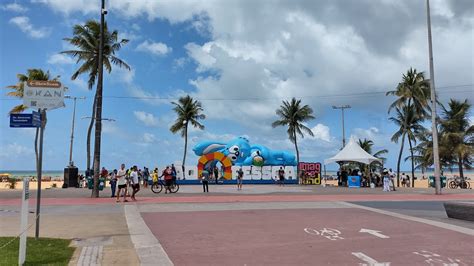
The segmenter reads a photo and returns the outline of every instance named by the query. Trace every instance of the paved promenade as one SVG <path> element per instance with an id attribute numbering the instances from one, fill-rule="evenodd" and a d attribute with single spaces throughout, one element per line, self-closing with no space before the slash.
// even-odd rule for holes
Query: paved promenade
<path id="1" fill-rule="evenodd" d="M 51 189 L 43 191 L 41 225 L 41 236 L 74 239 L 73 244 L 78 246 L 71 265 L 304 265 L 312 264 L 359 265 L 381 263 L 380 265 L 424 265 L 450 263 L 454 265 L 473 265 L 472 250 L 467 249 L 474 240 L 474 223 L 450 219 L 446 217 L 441 204 L 446 201 L 474 201 L 474 191 L 448 190 L 442 195 L 433 195 L 433 190 L 402 188 L 395 192 L 384 193 L 379 189 L 353 189 L 332 187 L 298 186 L 245 186 L 243 191 L 237 191 L 234 186 L 211 185 L 209 194 L 202 194 L 200 186 L 183 186 L 177 194 L 154 194 L 148 189 L 139 192 L 136 203 L 119 203 L 107 196 L 110 192 L 107 188 L 101 194 L 101 198 L 90 198 L 90 191 L 86 189 Z M 0 236 L 16 236 L 19 232 L 19 191 L 0 191 Z M 34 212 L 35 191 L 31 191 L 30 212 Z M 34 235 L 33 226 L 28 233 Z"/>

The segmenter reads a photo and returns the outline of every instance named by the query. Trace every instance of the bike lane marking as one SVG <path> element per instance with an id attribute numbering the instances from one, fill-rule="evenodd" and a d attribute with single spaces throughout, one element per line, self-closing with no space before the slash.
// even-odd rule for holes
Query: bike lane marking
<path id="1" fill-rule="evenodd" d="M 454 231 L 468 235 L 474 236 L 474 229 L 467 228 L 463 227 L 432 220 L 416 217 L 411 216 L 374 208 L 350 203 L 346 202 L 339 202 L 342 204 L 352 208 L 364 209 L 365 210 L 390 216 L 406 220 L 422 223 L 437 227 Z"/>
<path id="2" fill-rule="evenodd" d="M 426 258 L 414 253 L 420 251 L 420 247 L 435 254 L 449 254 L 458 265 L 469 265 L 474 262 L 468 250 L 459 250 L 456 246 L 471 243 L 474 239 L 470 236 L 436 228 L 428 225 L 401 219 L 394 219 L 388 216 L 354 208 L 344 209 L 308 209 L 216 211 L 151 213 L 142 213 L 144 220 L 159 240 L 170 257 L 176 265 L 210 264 L 215 265 L 259 265 L 263 264 L 280 265 L 305 265 L 312 264 L 357 265 L 363 263 L 370 265 L 367 261 L 363 261 L 352 253 L 361 253 L 378 263 L 390 263 L 394 265 L 402 265 L 408 262 L 412 265 L 426 265 Z M 383 232 L 391 238 L 388 239 L 380 238 L 358 232 L 364 227 Z M 282 254 L 298 254 L 298 256 L 282 256 Z"/>

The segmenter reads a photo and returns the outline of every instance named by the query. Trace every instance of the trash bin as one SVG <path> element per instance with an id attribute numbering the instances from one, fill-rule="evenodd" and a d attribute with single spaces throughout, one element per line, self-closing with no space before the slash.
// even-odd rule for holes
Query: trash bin
<path id="1" fill-rule="evenodd" d="M 104 189 L 105 185 L 105 178 L 99 178 L 99 191 L 102 191 Z M 87 179 L 88 185 L 88 189 L 93 189 L 94 185 L 94 180 L 93 178 L 89 178 Z"/>
<path id="2" fill-rule="evenodd" d="M 431 187 L 434 188 L 435 186 L 435 181 L 433 180 L 435 180 L 434 176 L 429 176 L 428 184 L 430 188 Z M 441 181 L 441 186 L 442 188 L 446 187 L 446 177 L 444 176 L 442 176 L 440 177 Z"/>
<path id="3" fill-rule="evenodd" d="M 93 183 L 93 178 L 89 177 L 90 178 L 87 178 L 88 189 L 93 189 L 94 181 Z"/>
<path id="4" fill-rule="evenodd" d="M 99 191 L 102 191 L 104 189 L 105 185 L 105 178 L 99 178 Z"/>

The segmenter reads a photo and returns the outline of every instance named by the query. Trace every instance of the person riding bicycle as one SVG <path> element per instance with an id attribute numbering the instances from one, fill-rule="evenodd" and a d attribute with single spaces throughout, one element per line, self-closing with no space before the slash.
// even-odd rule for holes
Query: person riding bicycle
<path id="1" fill-rule="evenodd" d="M 168 190 L 170 194 L 171 192 L 172 194 L 171 187 L 173 183 L 173 179 L 172 170 L 170 166 L 167 166 L 165 170 L 163 172 L 162 176 L 164 176 L 165 184 L 165 194 L 169 193 L 168 192 Z"/>

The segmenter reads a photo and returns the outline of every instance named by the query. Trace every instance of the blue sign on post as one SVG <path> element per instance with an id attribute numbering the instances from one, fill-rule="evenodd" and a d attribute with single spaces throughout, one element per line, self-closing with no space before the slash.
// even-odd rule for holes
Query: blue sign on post
<path id="1" fill-rule="evenodd" d="M 40 127 L 41 125 L 41 116 L 39 112 L 36 112 L 34 110 L 32 114 L 10 114 L 10 127 L 23 128 L 31 128 Z"/>

